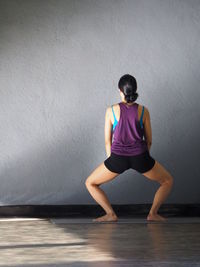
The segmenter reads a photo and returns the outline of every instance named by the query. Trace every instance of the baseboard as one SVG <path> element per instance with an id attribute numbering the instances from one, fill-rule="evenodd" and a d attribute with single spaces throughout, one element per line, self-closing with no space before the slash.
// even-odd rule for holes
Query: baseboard
<path id="1" fill-rule="evenodd" d="M 10 205 L 8 206 L 0 206 L 0 217 L 11 217 L 15 216 L 20 217 L 38 217 L 42 218 L 71 217 L 89 217 L 94 216 L 101 215 L 105 214 L 104 210 L 98 205 Z M 159 214 L 165 215 L 169 217 L 180 216 L 200 217 L 200 204 L 162 204 L 159 210 Z M 124 205 L 116 204 L 111 204 L 114 210 L 118 216 L 132 217 L 136 216 L 139 217 L 146 216 L 151 208 L 151 204 L 122 204 Z"/>

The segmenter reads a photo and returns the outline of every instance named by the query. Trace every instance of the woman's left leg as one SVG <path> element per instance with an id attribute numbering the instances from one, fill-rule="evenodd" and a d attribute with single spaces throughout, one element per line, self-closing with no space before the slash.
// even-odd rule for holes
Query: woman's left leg
<path id="1" fill-rule="evenodd" d="M 102 184 L 112 180 L 117 176 L 120 174 L 118 173 L 112 172 L 106 168 L 103 161 L 90 175 L 89 175 L 85 182 L 85 184 L 88 190 L 92 196 L 101 207 L 105 210 L 106 214 L 106 215 L 97 218 L 92 221 L 117 221 L 117 216 L 114 211 L 106 195 L 103 190 L 98 187 Z"/>

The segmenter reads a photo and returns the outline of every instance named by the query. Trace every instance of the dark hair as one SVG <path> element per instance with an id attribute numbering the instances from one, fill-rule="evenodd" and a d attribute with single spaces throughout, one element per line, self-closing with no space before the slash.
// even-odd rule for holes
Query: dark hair
<path id="1" fill-rule="evenodd" d="M 135 78 L 129 74 L 124 74 L 120 79 L 118 83 L 118 88 L 124 93 L 126 102 L 128 103 L 132 103 L 133 102 L 137 99 L 139 95 L 136 91 L 137 91 L 137 82 Z"/>

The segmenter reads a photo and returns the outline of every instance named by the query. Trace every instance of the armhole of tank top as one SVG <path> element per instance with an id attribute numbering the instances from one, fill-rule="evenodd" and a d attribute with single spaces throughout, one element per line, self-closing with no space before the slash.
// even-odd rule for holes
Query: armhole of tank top
<path id="1" fill-rule="evenodd" d="M 144 111 L 144 107 L 143 105 L 142 113 L 140 119 L 140 125 L 142 129 L 143 127 L 143 119 Z"/>
<path id="2" fill-rule="evenodd" d="M 113 108 L 113 104 L 112 106 L 112 111 L 114 118 L 114 125 L 116 120 L 117 122 L 116 118 Z"/>

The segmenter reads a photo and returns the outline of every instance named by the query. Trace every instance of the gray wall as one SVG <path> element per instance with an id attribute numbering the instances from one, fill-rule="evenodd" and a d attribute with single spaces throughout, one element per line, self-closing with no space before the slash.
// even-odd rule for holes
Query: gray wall
<path id="1" fill-rule="evenodd" d="M 151 155 L 173 174 L 175 180 L 173 190 L 165 203 L 200 203 L 200 185 L 199 168 L 200 130 L 199 123 L 200 107 L 199 103 L 200 65 L 200 1 L 190 0 L 159 0 L 117 1 L 112 0 L 78 1 L 73 0 L 67 1 L 6 0 L 0 2 L 0 180 L 0 205 L 33 204 L 96 204 L 85 187 L 84 181 L 96 167 L 106 159 L 104 140 L 104 120 L 106 108 L 112 104 L 121 101 L 117 88 L 118 79 L 125 73 L 133 74 L 138 82 L 139 103 L 148 107 L 151 117 L 153 140 Z M 129 170 L 108 183 L 102 185 L 112 204 L 151 203 L 158 184 L 149 180 L 134 170 Z"/>

